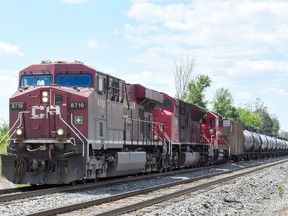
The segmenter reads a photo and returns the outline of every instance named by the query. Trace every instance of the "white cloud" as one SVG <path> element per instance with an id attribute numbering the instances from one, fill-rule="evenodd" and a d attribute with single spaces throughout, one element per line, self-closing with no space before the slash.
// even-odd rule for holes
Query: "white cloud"
<path id="1" fill-rule="evenodd" d="M 71 4 L 79 4 L 84 3 L 89 1 L 91 0 L 63 0 L 63 2 Z"/>
<path id="2" fill-rule="evenodd" d="M 122 77 L 127 83 L 138 84 L 138 83 L 154 90 L 165 92 L 170 95 L 173 96 L 175 95 L 175 90 L 173 74 L 166 74 L 166 76 L 163 76 L 163 73 L 160 71 L 140 71 L 138 72 L 126 74 Z"/>
<path id="3" fill-rule="evenodd" d="M 9 117 L 9 113 L 7 107 L 9 103 L 9 98 L 15 93 L 18 86 L 18 71 L 11 70 L 7 69 L 1 69 L 0 67 L 0 77 L 1 89 L 2 89 L 0 92 L 0 100 L 3 105 L 4 106 L 0 106 L 0 120 L 2 120 L 7 121 Z"/>
<path id="4" fill-rule="evenodd" d="M 113 67 L 105 67 L 103 68 L 103 72 L 104 72 L 108 74 L 112 74 L 111 75 L 116 73 L 117 71 L 117 69 Z"/>
<path id="5" fill-rule="evenodd" d="M 1 54 L 10 55 L 17 55 L 23 57 L 24 55 L 16 45 L 14 45 L 6 43 L 0 42 L 0 56 Z"/>
<path id="6" fill-rule="evenodd" d="M 10 74 L 14 73 L 14 74 L 14 75 L 10 75 L 2 74 L 7 72 L 7 70 L 4 70 L 0 69 L 0 73 L 1 73 L 0 77 L 1 87 L 3 89 L 5 89 L 5 91 L 0 91 L 0 96 L 6 98 L 6 100 L 16 91 L 17 87 L 18 76 L 16 74 L 18 73 L 16 71 L 15 73 L 12 70 Z"/>
<path id="7" fill-rule="evenodd" d="M 161 35 L 152 35 L 152 37 L 165 35 L 166 40 L 150 40 L 151 36 L 147 38 L 147 42 L 151 45 L 156 45 L 162 42 L 170 42 L 202 46 L 216 46 L 220 49 L 229 44 L 240 50 L 251 50 L 260 43 L 277 44 L 281 41 L 287 40 L 287 23 L 288 15 L 286 12 L 288 8 L 288 3 L 284 2 L 275 2 L 223 1 L 194 1 L 194 3 L 188 4 L 176 4 L 158 5 L 154 3 L 146 2 L 132 4 L 131 9 L 127 12 L 127 16 L 138 21 L 138 26 L 126 25 L 127 34 L 134 34 L 134 39 L 136 38 L 135 34 L 139 36 L 139 33 L 154 33 L 156 28 Z M 135 39 L 133 42 L 138 43 Z"/>
<path id="8" fill-rule="evenodd" d="M 250 60 L 242 60 L 238 62 L 237 61 L 236 65 L 228 70 L 228 74 L 231 75 L 240 75 L 238 74 L 244 75 L 256 73 L 269 73 L 277 71 L 278 72 L 284 73 L 288 71 L 288 62 L 286 61 L 265 60 L 254 60 L 256 61 Z"/>
<path id="9" fill-rule="evenodd" d="M 104 46 L 94 39 L 91 39 L 86 43 L 87 47 L 88 47 L 92 49 L 101 49 L 106 48 Z"/>
<path id="10" fill-rule="evenodd" d="M 163 80 L 173 83 L 173 60 L 185 56 L 189 56 L 196 59 L 195 74 L 207 74 L 212 80 L 211 88 L 207 92 L 207 98 L 212 98 L 215 90 L 221 87 L 230 89 L 234 97 L 235 104 L 244 103 L 259 96 L 269 104 L 276 105 L 287 98 L 288 87 L 285 82 L 288 77 L 288 43 L 288 2 L 281 0 L 276 1 L 264 0 L 217 1 L 211 0 L 199 1 L 153 0 L 141 1 L 131 0 L 131 8 L 125 13 L 132 21 L 124 25 L 125 36 L 131 48 L 135 50 L 136 55 L 130 56 L 129 61 L 143 67 L 143 71 L 157 71 L 156 79 Z M 141 74 L 142 82 L 149 87 L 153 85 L 158 84 L 160 90 L 165 91 L 165 85 L 161 85 L 146 74 Z M 281 109 L 277 114 L 281 115 Z M 149 79 L 153 80 L 150 84 Z"/>
<path id="11" fill-rule="evenodd" d="M 285 97 L 283 96 L 287 97 L 288 95 L 288 91 L 283 88 L 269 87 L 265 88 L 265 89 L 260 91 L 260 92 L 270 95 L 275 96 L 279 96 L 283 97 L 281 96 Z"/>
<path id="12" fill-rule="evenodd" d="M 254 98 L 253 95 L 250 94 L 250 93 L 243 91 L 235 93 L 234 97 L 236 101 L 243 102 L 245 103 L 253 99 Z"/>
<path id="13" fill-rule="evenodd" d="M 115 35 L 118 35 L 119 34 L 119 30 L 115 29 L 111 32 Z"/>

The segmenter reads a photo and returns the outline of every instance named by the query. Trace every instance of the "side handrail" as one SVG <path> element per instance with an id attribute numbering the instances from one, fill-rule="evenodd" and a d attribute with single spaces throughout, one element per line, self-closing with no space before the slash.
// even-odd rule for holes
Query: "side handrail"
<path id="1" fill-rule="evenodd" d="M 30 111 L 22 111 L 24 112 L 19 112 L 18 115 L 18 117 L 14 124 L 2 138 L 0 141 L 0 143 L 6 138 L 4 137 L 8 137 L 6 136 L 9 135 L 9 134 L 15 127 L 19 120 L 20 122 L 18 126 L 18 127 L 22 125 L 22 121 L 20 117 L 21 117 L 22 114 L 26 113 L 30 113 Z M 14 135 L 15 131 L 9 136 L 8 141 L 13 135 Z"/>
<path id="2" fill-rule="evenodd" d="M 61 117 L 61 113 L 59 113 L 59 117 L 60 119 L 72 132 L 81 140 L 83 148 L 82 146 L 83 149 L 82 156 L 83 158 L 84 155 L 84 143 L 83 139 L 79 136 L 73 128 Z M 71 123 L 72 121 L 72 112 L 71 114 Z"/>

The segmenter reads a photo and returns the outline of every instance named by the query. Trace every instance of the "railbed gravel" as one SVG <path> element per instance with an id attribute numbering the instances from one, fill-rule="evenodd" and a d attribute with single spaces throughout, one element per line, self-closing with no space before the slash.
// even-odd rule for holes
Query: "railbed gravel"
<path id="1" fill-rule="evenodd" d="M 262 210 L 267 207 L 268 203 L 272 203 L 274 208 L 281 209 L 288 201 L 288 162 L 271 169 L 270 167 L 269 171 L 264 171 L 227 185 L 202 194 L 191 197 L 186 197 L 184 201 L 176 202 L 168 205 L 157 210 L 148 211 L 146 215 L 237 215 L 250 215 L 252 214 L 265 215 Z M 224 170 L 230 170 L 242 166 L 261 163 L 263 160 L 255 161 L 243 162 L 239 164 L 224 164 L 217 168 L 211 168 L 206 170 L 196 171 L 192 171 L 188 173 L 184 173 L 171 176 L 161 177 L 139 181 L 108 186 L 102 186 L 95 189 L 84 190 L 76 192 L 64 193 L 59 193 L 13 201 L 0 203 L 0 212 L 1 216 L 20 215 L 27 214 L 75 203 L 87 201 L 97 198 L 102 198 L 116 194 L 139 189 L 151 186 L 199 176 L 217 172 Z M 142 215 L 145 211 L 139 212 L 129 213 L 129 215 Z M 279 194 L 280 188 L 283 188 L 284 192 Z M 67 214 L 74 215 L 76 212 Z M 278 202 L 273 202 L 274 198 Z M 83 215 L 80 209 L 79 213 Z M 276 159 L 268 159 L 271 161 Z M 257 213 L 262 211 L 262 214 Z M 90 213 L 93 215 L 93 211 Z"/>
<path id="2" fill-rule="evenodd" d="M 159 209 L 149 208 L 127 214 L 125 215 L 131 215 L 160 216 L 164 215 L 173 216 L 180 216 L 184 215 L 197 216 L 201 215 L 210 216 L 228 216 L 232 215 L 239 216 L 249 215 L 258 216 L 288 216 L 288 162 L 281 164 L 264 170 L 230 182 L 225 185 L 211 190 L 196 194 L 190 194 L 174 200 L 170 200 L 155 207 Z"/>

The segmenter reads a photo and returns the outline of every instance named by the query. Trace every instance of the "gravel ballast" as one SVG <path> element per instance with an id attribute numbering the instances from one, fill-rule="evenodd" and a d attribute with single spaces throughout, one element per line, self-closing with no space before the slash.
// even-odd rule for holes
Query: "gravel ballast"
<path id="1" fill-rule="evenodd" d="M 268 216 L 279 215 L 284 216 L 288 214 L 288 161 L 286 163 L 270 168 L 228 183 L 223 186 L 198 194 L 191 194 L 175 201 L 171 200 L 166 203 L 166 207 L 164 207 L 165 203 L 162 203 L 160 208 L 156 210 L 146 210 L 146 214 L 144 214 L 145 210 L 131 213 L 130 215 L 164 215 L 196 215 L 209 215 L 213 216 L 217 215 L 222 216 L 239 215 Z"/>
<path id="2" fill-rule="evenodd" d="M 157 210 L 153 207 L 139 211 L 126 214 L 129 215 L 220 215 L 285 215 L 285 207 L 288 202 L 288 162 L 265 170 L 261 172 L 253 174 L 235 181 L 227 183 L 225 185 L 209 191 L 203 191 L 199 194 L 190 194 L 187 196 L 178 198 L 165 203 L 158 204 Z M 216 170 L 230 170 L 236 167 L 242 166 L 248 162 L 238 165 L 230 164 L 222 165 L 221 168 L 205 170 L 167 177 L 152 179 L 131 183 L 102 187 L 95 189 L 72 193 L 52 194 L 30 199 L 26 201 L 22 200 L 16 201 L 7 205 L 3 202 L 0 206 L 0 211 L 1 215 L 21 215 L 31 213 L 31 210 L 37 211 L 44 209 L 70 204 L 74 202 L 89 200 L 96 198 L 105 197 L 114 194 L 158 184 L 197 176 L 213 172 Z M 79 210 L 78 213 L 85 213 L 85 215 L 90 215 L 87 211 Z M 259 163 L 259 161 L 250 161 L 249 164 Z M 73 215 L 78 212 L 66 213 L 66 215 Z M 91 209 L 91 215 L 93 215 L 93 206 Z M 0 180 L 0 189 L 2 183 Z"/>

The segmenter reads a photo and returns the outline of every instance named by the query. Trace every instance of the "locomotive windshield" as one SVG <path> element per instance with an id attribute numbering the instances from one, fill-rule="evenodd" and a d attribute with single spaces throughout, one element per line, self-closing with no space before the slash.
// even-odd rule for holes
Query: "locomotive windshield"
<path id="1" fill-rule="evenodd" d="M 70 74 L 64 73 L 66 74 L 61 73 L 57 74 L 56 77 L 56 84 L 60 85 L 61 86 L 74 86 L 83 87 L 87 87 L 91 86 L 93 82 L 91 74 L 83 73 L 82 75 L 81 71 L 79 74 Z"/>
<path id="2" fill-rule="evenodd" d="M 52 81 L 52 75 L 50 74 L 32 74 L 28 75 L 24 75 L 21 77 L 21 81 L 20 83 L 21 87 L 38 86 L 47 86 L 51 85 Z"/>

